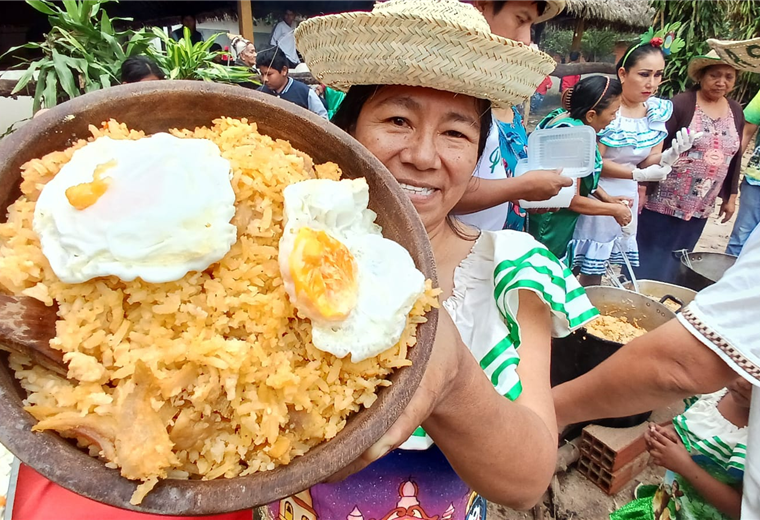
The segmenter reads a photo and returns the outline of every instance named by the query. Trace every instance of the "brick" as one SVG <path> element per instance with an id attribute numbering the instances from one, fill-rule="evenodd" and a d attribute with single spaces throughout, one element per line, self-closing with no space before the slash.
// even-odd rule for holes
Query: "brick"
<path id="1" fill-rule="evenodd" d="M 649 454 L 645 452 L 641 454 L 615 472 L 610 472 L 600 465 L 586 456 L 582 453 L 577 466 L 578 471 L 594 483 L 603 491 L 609 495 L 614 495 L 635 477 L 642 472 L 647 465 L 649 460 Z"/>
<path id="2" fill-rule="evenodd" d="M 604 427 L 596 425 L 591 425 L 584 428 L 581 438 L 580 451 L 609 472 L 613 473 L 633 460 L 646 450 L 646 446 L 643 436 L 648 427 L 648 422 L 634 427 L 621 429 Z"/>

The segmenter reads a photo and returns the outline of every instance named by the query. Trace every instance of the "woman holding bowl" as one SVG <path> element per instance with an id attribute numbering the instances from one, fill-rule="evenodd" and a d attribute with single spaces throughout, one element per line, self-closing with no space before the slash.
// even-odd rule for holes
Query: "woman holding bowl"
<path id="1" fill-rule="evenodd" d="M 320 485 L 268 507 L 267 516 L 274 518 L 330 518 L 483 518 L 486 498 L 521 509 L 536 504 L 554 472 L 557 436 L 549 379 L 551 334 L 563 335 L 597 315 L 574 278 L 546 249 L 527 234 L 511 231 L 479 232 L 456 221 L 450 214 L 465 192 L 483 150 L 491 122 L 491 106 L 509 106 L 528 97 L 554 65 L 550 57 L 521 44 L 493 35 L 482 15 L 473 6 L 453 0 L 392 1 L 377 4 L 371 13 L 348 13 L 309 19 L 296 30 L 297 43 L 314 75 L 325 85 L 349 91 L 333 120 L 380 159 L 408 195 L 428 233 L 436 260 L 443 305 L 434 351 L 421 386 L 399 420 L 379 442 L 338 477 L 356 473 L 341 482 Z"/>

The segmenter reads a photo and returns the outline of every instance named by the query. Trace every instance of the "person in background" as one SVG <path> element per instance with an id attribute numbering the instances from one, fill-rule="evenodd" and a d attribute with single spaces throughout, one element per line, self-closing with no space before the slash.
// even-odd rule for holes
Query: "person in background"
<path id="1" fill-rule="evenodd" d="M 727 388 L 701 397 L 666 426 L 652 423 L 644 434 L 646 445 L 653 462 L 667 470 L 661 485 L 641 485 L 635 489 L 636 500 L 609 515 L 611 520 L 659 520 L 667 509 L 670 518 L 686 520 L 722 520 L 739 519 L 741 510 L 741 493 L 745 464 L 752 385 L 741 377 L 737 377 Z"/>
<path id="2" fill-rule="evenodd" d="M 288 68 L 294 68 L 301 62 L 297 52 L 296 47 L 293 24 L 295 19 L 294 10 L 288 9 L 283 13 L 283 18 L 275 27 L 271 36 L 270 45 L 279 47 L 285 55 L 288 61 Z"/>
<path id="3" fill-rule="evenodd" d="M 231 46 L 235 53 L 236 57 L 234 64 L 240 66 L 251 68 L 255 67 L 257 54 L 254 43 L 238 35 L 232 37 L 231 42 Z"/>
<path id="4" fill-rule="evenodd" d="M 303 83 L 288 76 L 289 68 L 287 59 L 282 51 L 277 46 L 260 52 L 256 57 L 256 65 L 261 74 L 263 84 L 257 90 L 284 99 L 309 110 L 326 119 L 328 118 L 327 110 L 316 92 Z"/>
<path id="5" fill-rule="evenodd" d="M 328 87 L 322 83 L 316 86 L 315 90 L 319 97 L 324 100 L 324 102 L 328 115 L 328 119 L 332 119 L 333 115 L 335 114 L 346 95 L 344 92 Z"/>
<path id="6" fill-rule="evenodd" d="M 457 219 L 476 228 L 487 230 L 511 229 L 525 231 L 526 214 L 517 203 L 519 199 L 535 201 L 546 200 L 557 194 L 561 188 L 572 185 L 572 180 L 561 176 L 558 170 L 544 170 L 527 172 L 519 177 L 513 176 L 518 161 L 527 157 L 527 135 L 523 120 L 516 107 L 494 109 L 494 120 L 488 135 L 484 153 L 476 168 L 470 186 L 454 209 Z M 483 14 L 493 34 L 529 45 L 531 41 L 531 25 L 545 21 L 559 14 L 565 7 L 565 0 L 510 1 L 476 1 L 472 4 Z"/>
<path id="7" fill-rule="evenodd" d="M 664 54 L 661 48 L 662 37 L 650 37 L 648 32 L 639 43 L 632 45 L 618 64 L 618 77 L 622 84 L 621 106 L 616 118 L 599 136 L 603 165 L 600 186 L 610 195 L 634 200 L 633 208 L 638 208 L 639 189 L 638 182 L 663 180 L 670 171 L 670 165 L 659 165 L 663 143 L 668 134 L 666 123 L 672 114 L 673 108 L 670 101 L 657 98 L 653 95 L 661 82 L 665 63 Z M 579 269 L 581 285 L 600 285 L 608 264 L 626 265 L 624 255 L 633 267 L 640 265 L 635 233 L 638 212 L 634 210 L 630 232 L 624 232 L 614 217 L 582 215 L 578 220 L 571 246 L 574 252 L 573 267 Z"/>
<path id="8" fill-rule="evenodd" d="M 730 385 L 738 375 L 754 386 L 751 400 L 744 469 L 741 519 L 760 519 L 760 336 L 757 331 L 760 318 L 760 293 L 757 289 L 757 278 L 760 271 L 760 227 L 750 235 L 736 262 L 719 281 L 703 290 L 672 320 L 623 346 L 617 352 L 587 374 L 554 388 L 553 393 L 560 432 L 568 425 L 608 417 L 621 417 L 649 411 L 695 395 L 712 393 Z M 697 518 L 713 518 L 705 515 Z"/>
<path id="9" fill-rule="evenodd" d="M 741 184 L 741 194 L 738 214 L 725 253 L 737 256 L 739 255 L 745 242 L 754 229 L 760 224 L 760 134 L 755 142 L 755 146 L 744 173 L 744 178 Z M 741 155 L 743 155 L 757 129 L 760 124 L 760 92 L 757 93 L 744 110 L 745 123 L 741 147 Z"/>
<path id="10" fill-rule="evenodd" d="M 597 215 L 607 215 L 613 217 L 620 226 L 625 226 L 631 222 L 632 216 L 629 204 L 633 201 L 617 197 L 610 197 L 598 185 L 602 167 L 602 159 L 597 148 L 595 169 L 591 174 L 575 181 L 577 193 L 570 202 L 570 206 L 556 211 L 532 214 L 528 218 L 528 232 L 546 246 L 557 258 L 562 259 L 568 256 L 572 261 L 573 253 L 567 251 L 572 237 L 579 214 Z M 621 86 L 619 81 L 602 76 L 588 76 L 563 93 L 562 107 L 550 113 L 538 124 L 537 129 L 577 127 L 588 124 L 597 134 L 614 120 L 620 104 Z"/>
<path id="11" fill-rule="evenodd" d="M 179 42 L 184 36 L 184 31 L 186 27 L 189 31 L 192 44 L 196 44 L 201 42 L 204 40 L 202 34 L 197 30 L 196 25 L 197 25 L 195 16 L 191 14 L 184 14 L 181 19 L 182 26 L 172 32 L 172 38 Z"/>
<path id="12" fill-rule="evenodd" d="M 547 76 L 544 80 L 539 86 L 536 91 L 531 98 L 530 104 L 531 112 L 535 112 L 539 110 L 543 102 L 545 96 L 549 89 L 552 87 L 553 83 L 550 76 Z"/>
<path id="13" fill-rule="evenodd" d="M 560 85 L 560 92 L 562 93 L 567 89 L 572 87 L 580 81 L 582 75 L 572 75 L 568 76 L 564 76 L 561 80 Z M 580 63 L 580 53 L 577 51 L 571 51 L 569 54 L 569 63 Z"/>
<path id="14" fill-rule="evenodd" d="M 125 59 L 121 66 L 121 78 L 122 84 L 159 80 L 165 79 L 165 73 L 154 61 L 147 57 L 142 55 L 138 55 Z"/>
<path id="15" fill-rule="evenodd" d="M 706 55 L 694 57 L 689 63 L 688 74 L 696 83 L 692 90 L 679 94 L 672 99 L 673 115 L 667 123 L 668 136 L 664 142 L 665 146 L 678 143 L 683 137 L 679 129 L 686 128 L 693 139 L 693 145 L 687 152 L 679 155 L 676 146 L 663 153 L 662 160 L 672 165 L 672 171 L 665 179 L 650 187 L 644 208 L 640 215 L 637 239 L 641 266 L 635 271 L 638 278 L 675 283 L 681 262 L 673 255 L 673 251 L 694 249 L 714 208 L 717 196 L 721 197 L 720 213 L 725 224 L 734 214 L 741 168 L 741 138 L 744 128 L 744 118 L 740 103 L 726 97 L 733 89 L 737 75 L 737 70 L 720 58 L 714 50 Z"/>

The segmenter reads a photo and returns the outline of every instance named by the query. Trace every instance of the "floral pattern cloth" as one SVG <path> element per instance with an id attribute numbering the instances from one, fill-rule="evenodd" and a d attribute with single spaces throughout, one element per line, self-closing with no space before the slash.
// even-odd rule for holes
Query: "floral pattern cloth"
<path id="1" fill-rule="evenodd" d="M 716 119 L 710 118 L 697 103 L 694 117 L 689 127 L 690 133 L 703 132 L 703 136 L 697 139 L 691 150 L 681 156 L 666 179 L 658 183 L 656 190 L 648 200 L 645 207 L 649 210 L 687 220 L 694 218 L 708 218 L 712 212 L 718 195 L 728 172 L 729 165 L 740 146 L 740 137 L 737 131 L 732 112 L 729 108 L 726 115 Z"/>

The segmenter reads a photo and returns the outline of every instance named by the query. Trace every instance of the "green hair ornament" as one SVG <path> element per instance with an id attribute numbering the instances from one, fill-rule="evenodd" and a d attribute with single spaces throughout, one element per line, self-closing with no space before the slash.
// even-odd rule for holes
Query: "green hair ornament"
<path id="1" fill-rule="evenodd" d="M 676 35 L 681 27 L 681 22 L 676 22 L 671 24 L 667 24 L 659 30 L 655 32 L 654 27 L 650 27 L 647 32 L 641 35 L 639 43 L 632 47 L 626 54 L 622 62 L 623 67 L 632 52 L 636 49 L 646 45 L 650 45 L 660 49 L 666 57 L 678 52 L 685 47 L 685 41 Z"/>

